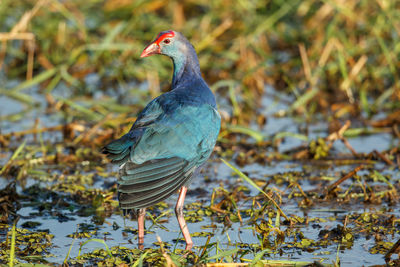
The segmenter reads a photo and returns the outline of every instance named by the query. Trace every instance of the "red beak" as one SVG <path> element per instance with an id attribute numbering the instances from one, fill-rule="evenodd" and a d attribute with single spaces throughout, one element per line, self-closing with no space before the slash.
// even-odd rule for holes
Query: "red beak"
<path id="1" fill-rule="evenodd" d="M 140 57 L 142 57 L 141 58 L 150 56 L 155 54 L 159 54 L 161 53 L 159 45 L 153 42 L 154 43 L 149 44 L 143 51 Z"/>

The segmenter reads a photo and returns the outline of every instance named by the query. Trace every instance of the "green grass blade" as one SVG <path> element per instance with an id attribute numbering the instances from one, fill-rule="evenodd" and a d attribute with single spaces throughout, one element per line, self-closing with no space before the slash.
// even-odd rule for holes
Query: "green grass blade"
<path id="1" fill-rule="evenodd" d="M 221 157 L 222 162 L 226 164 L 229 167 L 237 174 L 255 188 L 263 194 L 271 201 L 281 214 L 286 220 L 290 221 L 289 217 L 286 216 L 286 215 L 281 209 L 274 199 L 273 199 L 256 184 L 247 176 L 242 172 L 236 168 L 232 165 L 222 158 Z"/>
<path id="2" fill-rule="evenodd" d="M 54 68 L 45 71 L 35 76 L 33 79 L 29 80 L 26 81 L 11 89 L 10 90 L 14 91 L 18 91 L 29 88 L 33 86 L 37 85 L 46 80 L 50 78 L 56 73 L 57 69 L 58 68 Z"/>
<path id="3" fill-rule="evenodd" d="M 218 259 L 228 256 L 230 256 L 238 252 L 239 250 L 239 248 L 234 248 L 236 249 L 226 250 L 228 251 L 223 251 L 213 256 L 209 257 L 206 259 L 207 261 L 211 260 Z"/>
<path id="4" fill-rule="evenodd" d="M 11 89 L 9 90 L 0 88 L 0 95 L 4 95 L 17 101 L 25 103 L 29 105 L 33 105 L 36 103 L 34 99 L 30 96 L 26 94 L 20 93 L 22 92 L 15 91 Z"/>
<path id="5" fill-rule="evenodd" d="M 65 98 L 61 98 L 57 97 L 56 99 L 57 99 L 67 104 L 72 108 L 80 112 L 92 120 L 97 121 L 101 120 L 103 117 L 103 116 L 83 106 L 79 105 L 73 101 Z"/>
<path id="6" fill-rule="evenodd" d="M 289 110 L 292 111 L 297 109 L 301 107 L 304 109 L 306 109 L 306 104 L 318 93 L 318 89 L 317 88 L 313 88 L 313 89 L 308 91 L 301 96 L 290 106 Z"/>
<path id="7" fill-rule="evenodd" d="M 99 239 L 93 238 L 95 239 L 90 239 L 81 244 L 80 248 L 79 249 L 78 257 L 80 256 L 81 252 L 83 246 L 90 242 L 95 242 L 100 243 L 104 245 L 109 256 L 112 257 L 113 257 L 111 251 L 108 246 L 105 242 L 104 240 L 100 239 Z"/>
<path id="8" fill-rule="evenodd" d="M 18 156 L 21 152 L 25 146 L 26 142 L 26 140 L 24 140 L 24 142 L 18 147 L 9 160 L 3 167 L 0 171 L 0 175 L 4 172 L 6 168 L 14 159 L 18 157 Z"/>
<path id="9" fill-rule="evenodd" d="M 13 224 L 12 231 L 11 247 L 10 250 L 10 257 L 9 266 L 12 267 L 14 266 L 15 254 L 15 247 L 16 231 L 16 226 L 17 220 L 15 220 Z"/>
<path id="10" fill-rule="evenodd" d="M 253 266 L 259 262 L 264 255 L 265 253 L 270 252 L 271 252 L 271 249 L 265 249 L 261 251 L 256 254 L 256 255 L 250 264 L 250 266 Z"/>
<path id="11" fill-rule="evenodd" d="M 64 260 L 64 265 L 66 265 L 68 260 L 69 259 L 72 248 L 75 241 L 75 237 L 72 241 L 66 256 Z"/>
<path id="12" fill-rule="evenodd" d="M 362 135 L 369 135 L 374 134 L 383 133 L 387 130 L 380 128 L 350 128 L 352 129 L 347 129 L 343 134 L 344 137 L 356 137 Z"/>
<path id="13" fill-rule="evenodd" d="M 149 252 L 149 251 L 144 252 L 146 253 L 141 254 L 140 258 L 136 260 L 134 264 L 133 263 L 132 267 L 141 267 L 143 266 L 143 262 L 145 258 Z"/>
<path id="14" fill-rule="evenodd" d="M 302 140 L 303 141 L 308 141 L 308 137 L 305 135 L 296 133 L 288 132 L 279 132 L 279 133 L 275 135 L 273 139 L 274 141 L 278 139 L 280 139 L 284 137 L 290 137 Z"/>
<path id="15" fill-rule="evenodd" d="M 264 135 L 260 132 L 256 130 L 244 126 L 236 125 L 228 125 L 227 127 L 227 131 L 233 133 L 238 133 L 247 135 L 255 139 L 257 143 L 258 142 L 262 142 L 264 139 Z"/>

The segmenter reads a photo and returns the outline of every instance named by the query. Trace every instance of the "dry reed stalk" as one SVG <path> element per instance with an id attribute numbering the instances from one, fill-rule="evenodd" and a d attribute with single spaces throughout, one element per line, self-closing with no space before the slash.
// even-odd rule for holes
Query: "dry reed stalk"
<path id="1" fill-rule="evenodd" d="M 32 33 L 27 31 L 28 26 L 32 18 L 34 17 L 41 7 L 45 5 L 49 0 L 39 0 L 35 5 L 30 11 L 25 12 L 19 21 L 14 26 L 9 33 L 0 33 L 0 41 L 2 44 L 0 50 L 0 71 L 3 65 L 7 47 L 7 41 L 12 40 L 21 40 L 26 41 L 28 52 L 28 57 L 26 79 L 32 79 L 33 73 L 34 48 L 35 46 L 35 35 Z"/>

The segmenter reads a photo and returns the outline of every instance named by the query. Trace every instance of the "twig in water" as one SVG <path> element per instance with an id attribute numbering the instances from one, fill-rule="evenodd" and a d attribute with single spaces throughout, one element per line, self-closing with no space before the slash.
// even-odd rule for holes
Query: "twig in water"
<path id="1" fill-rule="evenodd" d="M 356 174 L 359 171 L 364 168 L 364 165 L 361 165 L 355 168 L 355 169 L 348 173 L 344 176 L 339 179 L 331 185 L 327 187 L 327 194 L 329 194 L 333 190 L 339 185 L 346 180 L 350 178 Z"/>
<path id="2" fill-rule="evenodd" d="M 386 163 L 389 165 L 396 165 L 384 155 L 378 151 L 376 150 L 373 151 L 373 152 Z"/>
<path id="3" fill-rule="evenodd" d="M 391 255 L 396 252 L 396 251 L 400 246 L 400 238 L 390 249 L 385 255 L 384 257 L 386 261 L 390 260 Z"/>
<path id="4" fill-rule="evenodd" d="M 345 146 L 350 150 L 353 155 L 353 156 L 358 157 L 358 154 L 350 144 L 346 138 L 342 136 L 341 135 L 340 139 Z"/>
<path id="5" fill-rule="evenodd" d="M 158 236 L 157 235 L 157 239 L 160 245 L 160 247 L 162 254 L 166 260 L 166 262 L 165 266 L 170 267 L 176 267 L 176 266 L 173 262 L 171 258 L 165 251 L 163 245 L 163 243 L 160 237 Z"/>

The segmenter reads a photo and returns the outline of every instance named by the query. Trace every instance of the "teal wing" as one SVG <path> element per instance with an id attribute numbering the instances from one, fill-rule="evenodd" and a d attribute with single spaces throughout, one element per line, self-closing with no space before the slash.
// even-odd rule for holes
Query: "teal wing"
<path id="1" fill-rule="evenodd" d="M 131 153 L 135 148 L 142 136 L 146 132 L 146 127 L 154 123 L 162 117 L 163 111 L 161 107 L 158 103 L 157 99 L 153 99 L 140 114 L 129 132 L 120 138 L 111 142 L 104 147 L 102 151 L 114 163 L 121 165 L 125 163 L 130 160 Z"/>
<path id="2" fill-rule="evenodd" d="M 159 115 L 151 117 L 144 115 L 138 119 L 131 131 L 142 131 L 139 137 L 129 152 L 129 160 L 120 167 L 119 190 L 119 198 L 120 204 L 123 209 L 141 208 L 150 206 L 167 198 L 190 180 L 195 170 L 207 160 L 215 145 L 220 128 L 220 115 L 211 105 L 206 104 L 199 106 L 176 106 L 176 108 L 167 112 L 150 112 Z M 153 106 L 156 111 L 162 107 Z"/>

